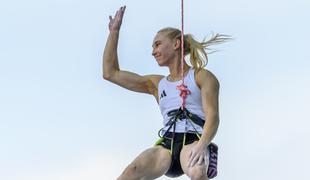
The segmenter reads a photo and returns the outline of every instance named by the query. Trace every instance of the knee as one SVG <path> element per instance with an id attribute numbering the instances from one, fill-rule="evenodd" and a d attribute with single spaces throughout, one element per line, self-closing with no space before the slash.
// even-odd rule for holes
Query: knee
<path id="1" fill-rule="evenodd" d="M 118 180 L 129 179 L 133 178 L 134 177 L 138 177 L 141 171 L 141 169 L 139 165 L 135 163 L 130 163 L 132 164 L 128 165 L 121 175 L 118 179 Z"/>
<path id="2" fill-rule="evenodd" d="M 189 171 L 189 176 L 191 179 L 192 180 L 208 180 L 207 174 L 205 169 L 199 168 L 194 168 Z"/>

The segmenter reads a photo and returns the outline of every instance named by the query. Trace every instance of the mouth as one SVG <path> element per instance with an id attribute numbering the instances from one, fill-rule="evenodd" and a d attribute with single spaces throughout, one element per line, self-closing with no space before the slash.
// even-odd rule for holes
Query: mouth
<path id="1" fill-rule="evenodd" d="M 161 55 L 156 55 L 153 57 L 157 60 L 160 56 Z"/>

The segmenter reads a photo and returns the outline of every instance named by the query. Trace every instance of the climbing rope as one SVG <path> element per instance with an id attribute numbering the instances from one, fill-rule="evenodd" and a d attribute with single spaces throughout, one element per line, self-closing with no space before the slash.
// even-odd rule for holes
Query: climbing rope
<path id="1" fill-rule="evenodd" d="M 177 87 L 178 90 L 180 90 L 180 96 L 182 99 L 181 109 L 184 110 L 185 108 L 185 102 L 187 95 L 191 93 L 190 90 L 188 90 L 186 85 L 184 83 L 184 64 L 185 60 L 184 53 L 184 4 L 183 0 L 181 0 L 181 69 L 182 83 L 178 86 Z"/>

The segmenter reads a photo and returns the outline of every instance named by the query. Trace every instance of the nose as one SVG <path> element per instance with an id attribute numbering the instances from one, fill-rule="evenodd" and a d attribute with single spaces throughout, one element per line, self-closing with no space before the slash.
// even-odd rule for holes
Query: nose
<path id="1" fill-rule="evenodd" d="M 153 48 L 152 52 L 152 56 L 155 56 L 156 52 L 155 48 Z"/>

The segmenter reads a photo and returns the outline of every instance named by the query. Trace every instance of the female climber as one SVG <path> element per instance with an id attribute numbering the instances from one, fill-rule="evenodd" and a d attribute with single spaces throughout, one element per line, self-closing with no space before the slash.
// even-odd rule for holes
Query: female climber
<path id="1" fill-rule="evenodd" d="M 197 180 L 206 180 L 216 175 L 216 166 L 217 146 L 211 142 L 217 132 L 219 124 L 219 107 L 218 103 L 219 89 L 219 83 L 214 74 L 204 68 L 207 62 L 207 54 L 206 50 L 209 45 L 221 43 L 227 40 L 227 36 L 217 34 L 208 40 L 197 42 L 189 33 L 183 36 L 184 43 L 183 47 L 184 55 L 190 55 L 190 63 L 183 62 L 181 53 L 182 51 L 181 31 L 175 28 L 164 28 L 158 31 L 153 40 L 152 47 L 153 47 L 152 54 L 160 67 L 169 67 L 169 76 L 157 75 L 140 75 L 120 69 L 118 61 L 117 48 L 121 24 L 126 7 L 122 6 L 116 13 L 114 17 L 109 16 L 109 35 L 107 39 L 103 55 L 103 78 L 122 87 L 132 91 L 150 94 L 154 96 L 160 108 L 163 118 L 164 127 L 160 130 L 159 134 L 161 138 L 154 146 L 147 149 L 139 155 L 129 164 L 118 178 L 118 180 L 138 180 L 155 179 L 165 174 L 170 177 L 177 177 L 185 173 L 189 178 Z M 179 85 L 183 81 L 187 88 L 186 91 L 187 95 L 183 106 L 180 96 Z"/>

